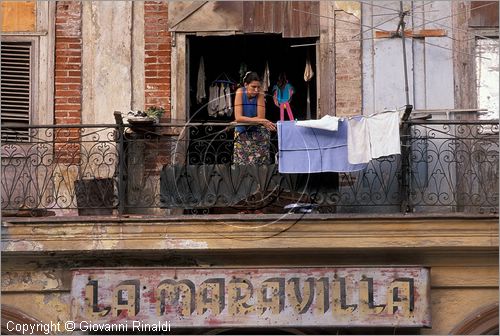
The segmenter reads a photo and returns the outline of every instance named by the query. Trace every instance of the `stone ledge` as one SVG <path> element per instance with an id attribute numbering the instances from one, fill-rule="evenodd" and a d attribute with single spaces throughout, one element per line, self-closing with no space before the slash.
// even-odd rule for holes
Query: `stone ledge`
<path id="1" fill-rule="evenodd" d="M 249 218 L 237 218 L 233 216 L 209 216 L 162 218 L 112 218 L 108 217 L 76 218 L 25 219 L 7 220 L 2 223 L 3 253 L 21 253 L 77 251 L 152 251 L 156 250 L 171 251 L 214 251 L 291 250 L 303 250 L 332 251 L 344 249 L 357 249 L 446 248 L 498 248 L 498 220 L 494 217 L 482 216 L 463 217 L 381 216 L 368 217 L 354 216 L 330 218 L 311 216 L 288 216 L 280 220 L 274 216 L 264 216 Z"/>

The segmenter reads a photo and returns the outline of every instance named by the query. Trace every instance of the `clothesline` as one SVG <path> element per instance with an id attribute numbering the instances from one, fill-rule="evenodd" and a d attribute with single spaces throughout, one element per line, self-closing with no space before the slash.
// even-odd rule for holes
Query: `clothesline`
<path id="1" fill-rule="evenodd" d="M 376 112 L 371 114 L 365 115 L 359 115 L 344 117 L 339 117 L 340 120 L 350 120 L 356 118 L 362 117 L 367 118 L 371 118 L 381 114 L 388 113 L 398 112 L 399 113 L 404 111 L 405 110 L 405 106 L 391 110 L 385 110 L 380 112 Z"/>
<path id="2" fill-rule="evenodd" d="M 368 162 L 374 159 L 386 156 L 401 154 L 401 149 L 399 123 L 400 117 L 393 111 L 385 111 L 366 118 L 348 119 L 341 120 L 331 116 L 325 116 L 323 126 L 319 121 L 306 126 L 302 123 L 290 121 L 282 121 L 277 123 L 279 158 L 279 172 L 284 173 L 350 172 L 365 169 Z"/>

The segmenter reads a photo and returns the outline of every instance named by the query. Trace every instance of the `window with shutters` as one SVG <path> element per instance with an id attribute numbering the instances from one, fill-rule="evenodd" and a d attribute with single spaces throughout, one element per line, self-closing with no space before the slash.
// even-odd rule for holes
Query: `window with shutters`
<path id="1" fill-rule="evenodd" d="M 1 82 L 0 98 L 1 120 L 1 135 L 2 141 L 29 141 L 28 128 L 32 107 L 32 100 L 33 90 L 32 86 L 33 62 L 33 50 L 34 45 L 33 41 L 1 41 Z"/>

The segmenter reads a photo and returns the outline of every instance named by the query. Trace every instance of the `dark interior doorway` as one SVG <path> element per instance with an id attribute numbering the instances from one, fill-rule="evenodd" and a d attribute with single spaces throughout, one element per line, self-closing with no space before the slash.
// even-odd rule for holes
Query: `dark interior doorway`
<path id="1" fill-rule="evenodd" d="M 262 78 L 267 60 L 270 71 L 270 86 L 268 94 L 272 94 L 272 87 L 276 84 L 279 74 L 284 71 L 289 81 L 295 88 L 295 94 L 292 99 L 291 105 L 295 119 L 302 120 L 306 118 L 307 85 L 304 79 L 304 74 L 306 59 L 308 55 L 314 72 L 314 76 L 309 83 L 311 118 L 316 118 L 316 99 L 317 95 L 316 80 L 316 54 L 314 46 L 300 47 L 291 47 L 292 45 L 301 44 L 316 43 L 317 38 L 283 38 L 278 34 L 261 34 L 257 35 L 213 36 L 206 37 L 194 36 L 188 37 L 189 70 L 189 79 L 188 83 L 189 93 L 189 121 L 194 122 L 227 122 L 233 120 L 234 116 L 221 116 L 213 117 L 209 116 L 207 108 L 208 96 L 208 88 L 216 78 L 225 78 L 224 74 L 235 82 L 241 84 L 240 70 L 246 66 L 247 71 L 256 71 Z M 199 64 L 201 55 L 204 59 L 207 98 L 200 103 L 196 101 L 196 88 Z M 266 115 L 269 120 L 276 122 L 279 118 L 279 109 L 274 105 L 271 95 L 266 100 Z"/>

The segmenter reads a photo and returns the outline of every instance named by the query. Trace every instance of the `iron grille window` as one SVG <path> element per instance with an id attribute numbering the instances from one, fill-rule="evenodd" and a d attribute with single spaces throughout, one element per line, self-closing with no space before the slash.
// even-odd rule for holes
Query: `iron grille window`
<path id="1" fill-rule="evenodd" d="M 33 43 L 29 41 L 1 41 L 1 79 L 0 101 L 1 115 L 2 141 L 29 141 L 28 127 L 30 119 L 32 88 L 31 83 Z"/>

